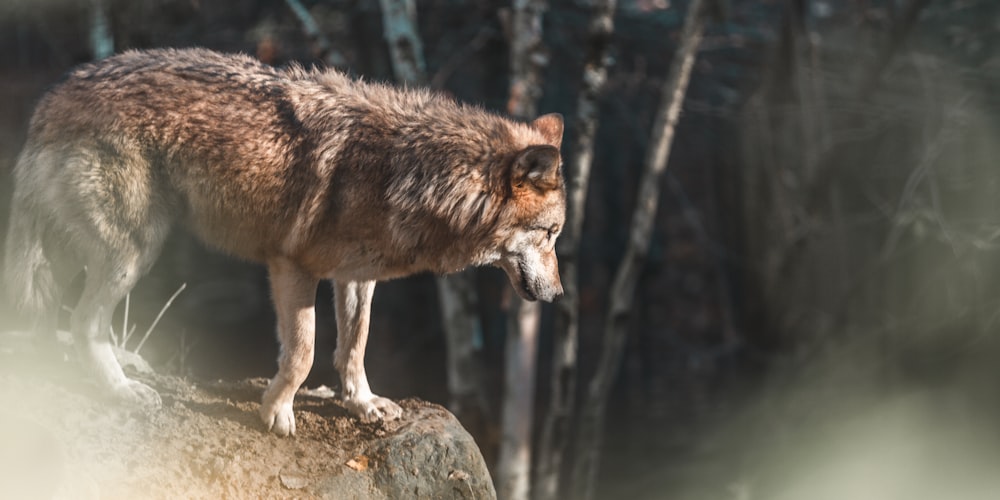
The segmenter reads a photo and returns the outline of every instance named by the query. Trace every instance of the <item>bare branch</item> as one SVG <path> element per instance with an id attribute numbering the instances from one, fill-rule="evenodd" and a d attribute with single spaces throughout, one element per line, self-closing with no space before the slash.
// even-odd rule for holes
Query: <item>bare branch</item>
<path id="1" fill-rule="evenodd" d="M 128 339 L 129 330 L 128 325 L 128 320 L 130 305 L 130 293 L 126 293 L 125 302 L 123 313 L 122 340 L 121 345 L 123 348 Z"/>
<path id="2" fill-rule="evenodd" d="M 138 355 L 142 347 L 153 331 L 165 312 L 176 298 L 186 287 L 186 283 L 183 283 L 173 294 L 164 305 L 159 312 L 150 326 L 144 334 L 138 345 L 133 352 Z"/>

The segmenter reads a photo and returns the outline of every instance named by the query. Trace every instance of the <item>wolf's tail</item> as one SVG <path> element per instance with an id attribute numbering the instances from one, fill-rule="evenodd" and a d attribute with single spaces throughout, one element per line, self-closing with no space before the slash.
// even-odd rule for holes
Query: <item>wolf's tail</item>
<path id="1" fill-rule="evenodd" d="M 44 236 L 48 222 L 21 197 L 17 190 L 25 186 L 17 186 L 10 213 L 9 226 L 5 245 L 4 268 L 7 295 L 14 306 L 34 319 L 44 314 L 58 314 L 54 309 L 58 295 L 58 287 L 50 260 L 45 254 L 43 247 Z"/>

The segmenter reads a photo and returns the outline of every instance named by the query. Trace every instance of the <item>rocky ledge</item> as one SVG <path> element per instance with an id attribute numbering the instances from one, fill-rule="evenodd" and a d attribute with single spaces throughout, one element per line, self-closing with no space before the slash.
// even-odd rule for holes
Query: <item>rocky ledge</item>
<path id="1" fill-rule="evenodd" d="M 302 391 L 296 401 L 297 435 L 291 438 L 279 438 L 264 431 L 256 415 L 265 380 L 199 382 L 153 374 L 133 374 L 160 391 L 164 404 L 160 410 L 148 411 L 118 407 L 103 401 L 70 361 L 41 361 L 0 343 L 0 482 L 0 498 L 300 498 L 369 499 L 423 498 L 444 499 L 491 499 L 497 497 L 482 456 L 473 439 L 447 410 L 437 405 L 412 399 L 400 402 L 405 415 L 397 421 L 369 425 L 351 417 L 329 390 Z"/>

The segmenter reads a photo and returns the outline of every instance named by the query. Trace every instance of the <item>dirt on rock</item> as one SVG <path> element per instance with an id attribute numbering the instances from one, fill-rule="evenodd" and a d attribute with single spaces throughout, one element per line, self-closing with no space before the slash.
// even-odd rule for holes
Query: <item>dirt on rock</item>
<path id="1" fill-rule="evenodd" d="M 451 414 L 439 406 L 416 400 L 402 400 L 403 418 L 391 422 L 366 424 L 351 416 L 329 390 L 300 392 L 296 399 L 297 432 L 292 438 L 281 438 L 266 432 L 258 416 L 259 399 L 266 385 L 264 378 L 240 381 L 195 381 L 153 374 L 129 374 L 159 390 L 164 405 L 158 410 L 123 408 L 106 401 L 69 358 L 55 360 L 9 348 L 0 352 L 0 498 L 390 498 L 402 491 L 411 498 L 487 498 L 496 497 L 479 450 Z M 400 456 L 407 456 L 413 462 L 399 463 Z M 426 448 L 427 454 L 413 453 Z"/>

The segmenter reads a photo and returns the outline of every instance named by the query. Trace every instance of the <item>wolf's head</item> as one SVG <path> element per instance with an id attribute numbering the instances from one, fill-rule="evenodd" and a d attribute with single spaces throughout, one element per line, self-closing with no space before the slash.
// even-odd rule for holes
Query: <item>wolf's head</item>
<path id="1" fill-rule="evenodd" d="M 512 196 L 500 245 L 500 258 L 494 264 L 504 270 L 517 293 L 525 299 L 551 301 L 560 297 L 563 292 L 555 250 L 555 243 L 565 223 L 565 190 L 561 169 L 560 147 L 563 133 L 562 115 L 550 114 L 538 118 L 529 125 L 539 140 L 517 152 L 509 169 Z"/>

